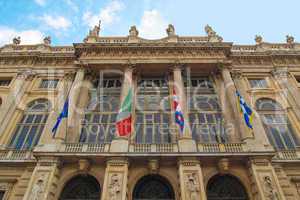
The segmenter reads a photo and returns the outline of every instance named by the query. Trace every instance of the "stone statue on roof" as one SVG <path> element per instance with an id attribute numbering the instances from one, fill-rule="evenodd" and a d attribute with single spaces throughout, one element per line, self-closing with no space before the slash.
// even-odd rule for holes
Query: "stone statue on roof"
<path id="1" fill-rule="evenodd" d="M 293 44 L 294 42 L 294 37 L 290 35 L 287 35 L 286 38 L 286 42 L 289 44 Z"/>
<path id="2" fill-rule="evenodd" d="M 135 37 L 137 37 L 139 33 L 136 27 L 137 26 L 131 26 L 131 27 L 129 31 L 129 35 Z"/>
<path id="3" fill-rule="evenodd" d="M 18 37 L 14 37 L 13 40 L 13 44 L 15 45 L 19 45 L 21 42 L 21 38 L 19 35 Z"/>
<path id="4" fill-rule="evenodd" d="M 44 38 L 43 41 L 45 45 L 50 45 L 51 43 L 51 38 L 52 37 L 48 36 Z"/>
<path id="5" fill-rule="evenodd" d="M 89 36 L 97 36 L 95 37 L 99 36 L 101 24 L 101 20 L 99 20 L 99 24 L 94 26 L 94 28 L 93 29 L 89 31 Z"/>
<path id="6" fill-rule="evenodd" d="M 211 26 L 207 25 L 205 27 L 205 31 L 208 37 L 209 42 L 222 42 L 223 40 L 223 38 L 216 33 Z"/>
<path id="7" fill-rule="evenodd" d="M 263 41 L 263 39 L 261 35 L 256 35 L 255 37 L 255 41 L 257 45 L 261 44 Z"/>
<path id="8" fill-rule="evenodd" d="M 169 24 L 167 29 L 166 30 L 168 36 L 174 36 L 175 34 L 175 29 L 173 25 L 171 24 Z"/>

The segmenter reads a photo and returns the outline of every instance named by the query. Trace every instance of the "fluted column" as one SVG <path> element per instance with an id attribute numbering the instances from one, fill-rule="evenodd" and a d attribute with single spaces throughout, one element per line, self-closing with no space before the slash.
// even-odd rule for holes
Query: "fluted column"
<path id="1" fill-rule="evenodd" d="M 6 99 L 6 100 L 1 107 L 0 118 L 0 136 L 2 139 L 3 135 L 3 134 L 7 127 L 11 119 L 15 112 L 17 107 L 20 103 L 26 91 L 28 91 L 31 84 L 31 80 L 32 80 L 35 74 L 33 71 L 29 70 L 25 70 L 18 73 L 13 85 Z"/>
<path id="2" fill-rule="evenodd" d="M 236 93 L 236 87 L 231 76 L 231 74 L 229 69 L 226 65 L 221 68 L 221 72 L 225 87 L 225 94 L 228 100 L 229 101 L 234 114 L 234 119 L 235 117 L 236 121 L 235 127 L 237 127 L 240 134 L 242 140 L 244 140 L 248 138 L 252 138 L 253 136 L 250 131 L 246 126 L 244 122 L 243 121 L 243 117 L 241 113 L 239 111 L 237 105 L 238 105 Z"/>
<path id="3" fill-rule="evenodd" d="M 131 65 L 126 66 L 124 70 L 123 81 L 122 85 L 122 89 L 120 99 L 120 108 L 122 104 L 128 93 L 129 89 L 134 87 L 133 81 L 133 77 L 134 65 L 129 64 Z M 127 137 L 121 137 L 117 135 L 117 132 L 114 133 L 116 133 L 114 138 L 111 144 L 110 151 L 113 152 L 127 152 L 129 147 L 129 145 L 130 135 L 127 139 Z M 132 137 L 133 131 L 133 126 L 131 135 Z M 132 121 L 134 121 L 133 118 Z"/>
<path id="4" fill-rule="evenodd" d="M 173 69 L 174 87 L 176 94 L 179 98 L 179 102 L 182 108 L 182 110 L 184 118 L 184 125 L 185 127 L 182 136 L 179 137 L 178 141 L 179 151 L 182 152 L 193 152 L 197 151 L 196 143 L 192 138 L 191 130 L 189 121 L 189 117 L 187 107 L 187 100 L 185 94 L 184 86 L 182 78 L 182 74 L 181 71 L 182 67 L 178 65 L 174 65 Z M 179 132 L 177 127 L 179 126 L 175 125 L 176 127 L 176 133 L 178 134 Z M 172 117 L 174 120 L 174 113 L 172 113 Z M 175 112 L 174 109 L 173 112 Z"/>
<path id="5" fill-rule="evenodd" d="M 253 132 L 254 138 L 251 138 L 246 141 L 249 145 L 252 148 L 258 151 L 259 149 L 264 150 L 268 148 L 272 148 L 267 137 L 261 120 L 259 115 L 256 111 L 252 105 L 252 110 L 254 114 L 253 121 Z M 247 87 L 241 71 L 237 70 L 236 70 L 232 72 L 233 79 L 234 81 L 237 89 L 248 104 L 250 106 L 251 99 L 248 93 L 247 92 Z M 246 123 L 243 120 L 242 123 Z M 241 117 L 243 118 L 242 114 Z M 247 126 L 246 129 L 248 129 Z"/>

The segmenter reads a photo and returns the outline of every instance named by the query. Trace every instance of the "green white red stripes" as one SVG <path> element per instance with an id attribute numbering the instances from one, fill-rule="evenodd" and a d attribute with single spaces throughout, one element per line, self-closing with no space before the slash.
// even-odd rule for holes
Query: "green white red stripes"
<path id="1" fill-rule="evenodd" d="M 133 92 L 131 87 L 128 91 L 128 93 L 122 103 L 121 107 L 117 116 L 116 122 L 116 126 L 117 130 L 119 136 L 127 136 L 131 134 L 132 130 L 132 102 Z"/>

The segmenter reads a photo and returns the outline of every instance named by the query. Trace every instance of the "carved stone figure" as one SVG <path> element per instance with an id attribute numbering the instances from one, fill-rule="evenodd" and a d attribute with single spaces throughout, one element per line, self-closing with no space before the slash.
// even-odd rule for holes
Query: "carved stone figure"
<path id="1" fill-rule="evenodd" d="M 131 26 L 131 27 L 129 31 L 129 35 L 133 37 L 137 37 L 139 33 L 136 27 L 137 26 Z"/>
<path id="2" fill-rule="evenodd" d="M 187 174 L 186 186 L 188 194 L 188 200 L 195 200 L 199 199 L 199 194 L 200 190 L 199 185 L 196 174 L 197 173 Z"/>
<path id="3" fill-rule="evenodd" d="M 44 192 L 44 182 L 45 178 L 43 174 L 37 179 L 37 180 L 33 187 L 31 192 L 30 197 L 29 199 L 34 200 L 38 200 L 42 199 L 42 196 Z"/>
<path id="4" fill-rule="evenodd" d="M 264 179 L 264 189 L 266 197 L 271 200 L 280 200 L 279 196 L 275 188 L 274 187 L 270 176 L 265 176 Z"/>
<path id="5" fill-rule="evenodd" d="M 223 40 L 223 38 L 216 34 L 216 33 L 212 28 L 211 26 L 207 25 L 205 27 L 205 31 L 208 37 L 210 43 L 211 42 L 222 42 Z"/>
<path id="6" fill-rule="evenodd" d="M 257 45 L 261 44 L 263 41 L 263 40 L 262 36 L 258 35 L 255 36 L 255 41 Z"/>
<path id="7" fill-rule="evenodd" d="M 175 34 L 175 29 L 173 25 L 171 24 L 169 24 L 167 29 L 166 30 L 168 36 L 174 36 Z"/>
<path id="8" fill-rule="evenodd" d="M 15 45 L 19 45 L 21 42 L 21 37 L 19 36 L 14 38 L 13 39 L 13 44 Z"/>
<path id="9" fill-rule="evenodd" d="M 289 44 L 293 44 L 294 42 L 294 37 L 289 35 L 287 35 L 286 38 L 286 42 Z"/>
<path id="10" fill-rule="evenodd" d="M 121 187 L 120 182 L 121 182 L 120 178 L 118 174 L 113 174 L 111 177 L 109 185 L 109 196 L 110 200 L 118 200 L 121 192 Z"/>
<path id="11" fill-rule="evenodd" d="M 93 29 L 89 31 L 89 36 L 97 36 L 95 37 L 99 36 L 100 29 L 101 25 L 101 20 L 100 20 L 98 25 L 95 25 Z"/>
<path id="12" fill-rule="evenodd" d="M 51 43 L 51 38 L 52 37 L 48 36 L 44 38 L 43 41 L 45 45 L 50 45 Z"/>

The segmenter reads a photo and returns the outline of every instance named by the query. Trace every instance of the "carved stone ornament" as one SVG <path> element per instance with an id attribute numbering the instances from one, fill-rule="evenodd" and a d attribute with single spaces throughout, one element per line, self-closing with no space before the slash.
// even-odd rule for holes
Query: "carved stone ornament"
<path id="1" fill-rule="evenodd" d="M 22 70 L 18 72 L 17 77 L 17 78 L 26 79 L 24 80 L 29 80 L 33 78 L 36 74 L 33 70 L 29 69 L 25 69 L 27 70 Z"/>
<path id="2" fill-rule="evenodd" d="M 167 29 L 166 30 L 168 37 L 176 35 L 175 34 L 175 29 L 173 25 L 171 24 L 169 24 Z"/>
<path id="3" fill-rule="evenodd" d="M 212 28 L 211 26 L 207 25 L 205 27 L 205 31 L 208 37 L 209 42 L 222 42 L 223 40 L 223 38 L 218 35 L 217 34 Z"/>
<path id="4" fill-rule="evenodd" d="M 152 173 L 157 173 L 159 168 L 159 161 L 156 159 L 150 159 L 148 162 L 148 168 L 151 174 Z"/>
<path id="5" fill-rule="evenodd" d="M 43 196 L 45 188 L 45 183 L 47 179 L 46 174 L 41 174 L 36 181 L 32 188 L 30 195 L 28 199 L 33 200 L 38 200 L 43 199 Z"/>
<path id="6" fill-rule="evenodd" d="M 190 174 L 186 174 L 186 179 L 185 183 L 187 194 L 187 200 L 198 200 L 199 198 L 200 187 L 198 179 L 196 173 L 188 173 Z"/>
<path id="7" fill-rule="evenodd" d="M 88 172 L 90 167 L 90 163 L 89 160 L 85 159 L 80 159 L 78 162 L 78 166 L 80 171 Z"/>
<path id="8" fill-rule="evenodd" d="M 114 173 L 114 174 L 111 175 L 109 184 L 108 188 L 109 194 L 109 199 L 112 200 L 119 200 L 121 195 L 121 178 L 119 174 Z"/>
<path id="9" fill-rule="evenodd" d="M 286 38 L 286 42 L 289 44 L 293 44 L 294 42 L 294 37 L 290 35 L 287 35 Z"/>
<path id="10" fill-rule="evenodd" d="M 21 38 L 19 35 L 18 37 L 14 37 L 13 40 L 13 44 L 15 45 L 19 45 L 21 42 Z"/>
<path id="11" fill-rule="evenodd" d="M 129 35 L 133 37 L 137 37 L 139 33 L 136 27 L 137 26 L 131 26 L 129 31 Z"/>
<path id="12" fill-rule="evenodd" d="M 265 196 L 266 196 L 268 200 L 280 200 L 278 193 L 274 187 L 272 180 L 270 176 L 266 176 L 263 178 L 264 184 L 264 190 Z"/>
<path id="13" fill-rule="evenodd" d="M 255 41 L 257 45 L 260 45 L 263 41 L 263 39 L 261 35 L 256 35 L 255 37 Z"/>
<path id="14" fill-rule="evenodd" d="M 48 36 L 43 39 L 44 45 L 50 45 L 51 43 L 51 38 L 52 37 Z"/>
<path id="15" fill-rule="evenodd" d="M 282 68 L 277 67 L 273 70 L 271 71 L 273 72 L 271 72 L 274 77 L 277 78 L 288 78 L 289 74 L 290 76 L 288 68 L 284 68 L 286 67 Z"/>
<path id="16" fill-rule="evenodd" d="M 221 158 L 223 159 L 219 160 L 218 165 L 219 170 L 221 174 L 227 173 L 229 169 L 229 159 L 225 158 Z"/>

